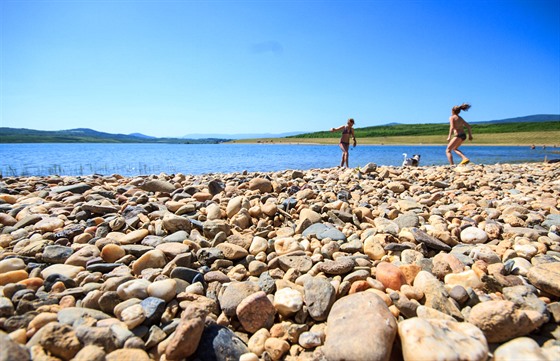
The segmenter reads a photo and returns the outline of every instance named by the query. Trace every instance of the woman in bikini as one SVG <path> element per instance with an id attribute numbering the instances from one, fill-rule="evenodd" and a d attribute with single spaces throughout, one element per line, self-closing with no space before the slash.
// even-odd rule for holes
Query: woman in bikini
<path id="1" fill-rule="evenodd" d="M 467 136 L 464 129 L 466 128 L 468 132 L 468 139 L 472 141 L 473 137 L 472 136 L 471 127 L 459 114 L 462 110 L 467 112 L 471 105 L 467 103 L 463 103 L 462 105 L 453 107 L 451 117 L 449 118 L 450 126 L 449 134 L 447 139 L 448 143 L 446 151 L 446 154 L 450 164 L 454 165 L 452 151 L 453 151 L 462 158 L 461 164 L 466 164 L 471 161 L 457 148 L 467 139 Z"/>
<path id="2" fill-rule="evenodd" d="M 348 159 L 349 153 L 350 137 L 354 138 L 353 139 L 353 147 L 357 145 L 353 127 L 354 123 L 354 119 L 350 118 L 347 122 L 347 125 L 344 125 L 337 128 L 331 128 L 331 132 L 340 131 L 342 130 L 342 133 L 339 145 L 342 151 L 342 159 L 339 167 L 344 167 L 348 168 Z"/>

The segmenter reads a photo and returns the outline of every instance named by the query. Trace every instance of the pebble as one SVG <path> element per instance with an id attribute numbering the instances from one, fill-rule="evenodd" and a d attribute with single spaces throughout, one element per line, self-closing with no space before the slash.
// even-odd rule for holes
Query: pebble
<path id="1" fill-rule="evenodd" d="M 288 287 L 279 290 L 275 293 L 274 302 L 274 306 L 278 312 L 280 314 L 287 317 L 292 315 L 299 311 L 303 306 L 303 295 L 298 291 Z"/>
<path id="2" fill-rule="evenodd" d="M 165 301 L 168 302 L 175 298 L 177 291 L 177 282 L 173 279 L 167 279 L 165 280 L 156 281 L 148 285 L 147 290 L 148 295 L 152 297 L 156 297 Z"/>
<path id="3" fill-rule="evenodd" d="M 382 283 L 384 287 L 394 290 L 400 290 L 402 286 L 407 283 L 406 279 L 404 274 L 399 267 L 387 262 L 382 262 L 377 265 L 376 270 L 376 279 Z"/>
<path id="4" fill-rule="evenodd" d="M 172 174 L 146 175 L 130 178 L 115 175 L 24 177 L 5 177 L 0 180 L 0 353 L 8 350 L 19 359 L 112 360 L 239 359 L 243 360 L 442 359 L 502 360 L 518 358 L 552 360 L 559 354 L 560 275 L 560 169 L 554 164 L 503 164 L 465 167 L 433 166 L 410 168 L 371 165 L 358 169 L 321 169 L 200 175 Z"/>
<path id="5" fill-rule="evenodd" d="M 254 333 L 260 329 L 264 328 L 267 329 L 271 328 L 274 322 L 276 311 L 274 306 L 264 291 L 259 291 L 243 299 L 236 309 L 236 316 L 245 330 L 250 333 Z"/>
<path id="6" fill-rule="evenodd" d="M 8 259 L 1 260 L 0 263 L 0 274 L 6 273 L 12 271 L 24 270 L 26 268 L 26 264 L 25 263 L 22 259 L 18 258 L 6 258 Z"/>
<path id="7" fill-rule="evenodd" d="M 11 283 L 16 283 L 23 280 L 27 279 L 29 275 L 27 271 L 23 270 L 13 270 L 15 271 L 10 271 L 0 274 L 0 286 L 4 286 Z"/>

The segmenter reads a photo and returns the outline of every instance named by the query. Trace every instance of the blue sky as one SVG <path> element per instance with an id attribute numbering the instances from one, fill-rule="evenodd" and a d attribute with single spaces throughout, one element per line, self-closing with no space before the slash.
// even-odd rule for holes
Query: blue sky
<path id="1" fill-rule="evenodd" d="M 274 133 L 323 130 L 342 125 L 350 116 L 356 119 L 356 127 L 386 124 L 391 122 L 414 123 L 447 122 L 452 106 L 466 101 L 474 105 L 464 116 L 467 121 L 482 121 L 536 114 L 560 114 L 560 2 L 556 0 L 492 0 L 294 1 L 126 1 L 49 1 L 4 0 L 0 6 L 1 37 L 0 126 L 52 130 L 85 127 L 111 133 L 142 133 L 158 137 L 202 133 L 234 134 L 243 133 Z"/>

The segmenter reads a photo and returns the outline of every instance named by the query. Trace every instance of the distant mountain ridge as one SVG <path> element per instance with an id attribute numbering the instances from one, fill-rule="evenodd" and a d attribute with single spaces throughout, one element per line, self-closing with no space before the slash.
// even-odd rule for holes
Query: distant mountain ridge
<path id="1" fill-rule="evenodd" d="M 556 121 L 560 121 L 560 115 L 550 114 L 539 114 L 537 115 L 532 115 L 513 118 L 502 119 L 500 120 L 480 121 L 470 122 L 468 123 L 475 124 L 479 124 L 483 123 L 487 124 L 504 123 L 529 122 L 539 122 Z"/>
<path id="2" fill-rule="evenodd" d="M 219 139 L 215 138 L 195 139 L 169 138 L 159 138 L 145 135 L 140 133 L 124 134 L 114 134 L 101 132 L 87 128 L 80 128 L 56 131 L 46 131 L 21 128 L 16 128 L 0 127 L 0 143 L 177 143 L 181 144 L 202 143 L 221 143 L 230 139 Z"/>

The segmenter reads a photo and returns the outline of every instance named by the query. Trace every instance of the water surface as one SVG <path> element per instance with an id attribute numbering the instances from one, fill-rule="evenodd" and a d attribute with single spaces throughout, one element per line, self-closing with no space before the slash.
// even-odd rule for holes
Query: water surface
<path id="1" fill-rule="evenodd" d="M 226 173 L 238 171 L 275 171 L 293 169 L 331 168 L 339 165 L 341 153 L 338 145 L 244 144 L 101 144 L 97 143 L 77 144 L 32 143 L 34 144 L 0 144 L 0 171 L 3 176 L 59 175 L 120 174 L 124 176 L 165 173 L 170 174 L 181 173 L 185 174 Z M 362 145 L 350 150 L 350 167 L 359 167 L 371 162 L 381 165 L 400 166 L 403 160 L 403 153 L 421 155 L 421 166 L 447 164 L 445 153 L 445 146 L 428 146 Z M 549 148 L 545 149 L 539 148 L 532 150 L 527 146 L 463 146 L 462 149 L 472 162 L 481 164 L 543 162 L 545 155 L 548 159 L 560 158 L 559 149 Z M 455 157 L 457 164 L 460 159 Z"/>

